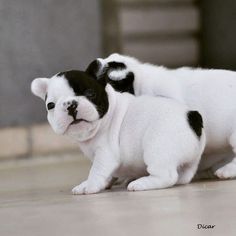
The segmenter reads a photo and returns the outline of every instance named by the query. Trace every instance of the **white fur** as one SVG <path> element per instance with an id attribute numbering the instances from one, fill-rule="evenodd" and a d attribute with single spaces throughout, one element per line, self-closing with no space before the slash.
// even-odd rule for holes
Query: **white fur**
<path id="1" fill-rule="evenodd" d="M 204 129 L 200 140 L 190 127 L 187 118 L 188 109 L 184 106 L 170 99 L 164 98 L 155 98 L 147 96 L 136 97 L 127 93 L 122 94 L 117 92 L 109 85 L 106 86 L 106 91 L 108 95 L 109 105 L 109 109 L 102 119 L 99 119 L 92 103 L 88 101 L 84 108 L 81 99 L 88 100 L 80 96 L 76 97 L 73 93 L 63 77 L 58 78 L 52 78 L 47 81 L 47 87 L 48 101 L 52 101 L 56 103 L 55 110 L 48 112 L 49 123 L 57 133 L 68 135 L 77 141 L 81 149 L 84 153 L 93 163 L 87 180 L 71 190 L 75 194 L 85 194 L 96 193 L 105 189 L 110 183 L 114 177 L 136 178 L 128 186 L 128 190 L 132 191 L 154 189 L 170 187 L 176 184 L 185 184 L 190 182 L 196 171 L 205 143 Z M 81 114 L 84 112 L 89 115 L 80 115 L 91 122 L 83 124 L 71 125 L 71 118 L 66 114 L 63 104 L 67 104 L 68 99 L 77 99 L 79 102 L 78 109 Z M 42 94 L 42 91 L 35 90 L 39 92 L 37 95 Z"/>
<path id="2" fill-rule="evenodd" d="M 35 95 L 41 98 L 41 99 L 45 99 L 46 91 L 47 91 L 48 79 L 46 78 L 38 78 L 34 80 L 31 84 L 31 90 L 33 93 Z"/>
<path id="3" fill-rule="evenodd" d="M 232 158 L 232 151 L 235 155 L 236 149 L 236 72 L 224 70 L 192 68 L 184 67 L 177 69 L 168 69 L 164 67 L 141 62 L 134 58 L 117 54 L 113 54 L 105 59 L 99 59 L 102 65 L 106 66 L 108 62 L 115 61 L 124 63 L 127 67 L 123 72 L 123 76 L 119 70 L 120 79 L 124 78 L 128 71 L 132 71 L 135 77 L 134 84 L 135 95 L 141 95 L 146 94 L 156 96 L 162 96 L 172 98 L 187 105 L 192 110 L 198 110 L 203 117 L 206 134 L 206 146 L 200 167 L 200 171 L 211 167 L 218 178 L 232 178 L 236 177 L 236 157 Z M 112 79 L 112 72 L 110 71 L 108 76 Z M 113 79 L 117 81 L 117 76 Z"/>

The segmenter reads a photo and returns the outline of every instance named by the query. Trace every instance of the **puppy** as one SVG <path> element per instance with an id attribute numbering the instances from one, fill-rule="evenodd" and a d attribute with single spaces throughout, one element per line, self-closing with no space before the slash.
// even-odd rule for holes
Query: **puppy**
<path id="1" fill-rule="evenodd" d="M 118 93 L 109 84 L 105 87 L 84 72 L 78 71 L 67 71 L 57 74 L 50 79 L 44 78 L 37 78 L 32 82 L 31 89 L 34 94 L 45 100 L 48 113 L 48 121 L 56 133 L 69 136 L 77 141 L 82 151 L 93 163 L 87 180 L 71 190 L 75 194 L 88 194 L 100 192 L 110 185 L 112 177 L 137 179 L 128 184 L 128 190 L 133 191 L 166 188 L 178 184 L 185 184 L 190 182 L 196 171 L 205 143 L 205 138 L 201 115 L 196 111 L 189 111 L 184 105 L 167 98 L 157 98 L 146 96 L 136 97 L 128 93 Z"/>
<path id="2" fill-rule="evenodd" d="M 204 125 L 206 133 L 206 145 L 202 159 L 199 168 L 200 172 L 210 168 L 214 175 L 221 179 L 232 178 L 236 177 L 236 159 L 235 155 L 236 149 L 236 80 L 236 72 L 224 70 L 218 70 L 196 69 L 184 67 L 177 69 L 168 69 L 161 66 L 157 66 L 146 63 L 142 63 L 136 59 L 131 57 L 118 54 L 113 54 L 104 59 L 99 58 L 91 63 L 87 68 L 87 72 L 99 80 L 105 80 L 111 84 L 117 91 L 124 91 L 129 92 L 138 96 L 145 94 L 153 96 L 161 96 L 171 98 L 187 105 L 192 110 L 198 110 L 203 117 Z"/>

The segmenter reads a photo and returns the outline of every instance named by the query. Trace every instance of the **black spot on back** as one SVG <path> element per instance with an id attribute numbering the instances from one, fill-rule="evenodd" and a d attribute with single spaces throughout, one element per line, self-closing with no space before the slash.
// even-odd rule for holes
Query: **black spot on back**
<path id="1" fill-rule="evenodd" d="M 198 111 L 189 111 L 187 114 L 188 122 L 193 131 L 197 134 L 196 135 L 200 138 L 202 133 L 203 123 L 202 117 Z"/>
<path id="2" fill-rule="evenodd" d="M 67 80 L 70 86 L 73 90 L 76 95 L 79 96 L 84 96 L 94 104 L 101 118 L 105 115 L 108 109 L 109 105 L 108 101 L 108 97 L 104 86 L 103 86 L 95 80 L 88 74 L 86 72 L 74 70 L 70 70 L 72 71 L 67 71 L 58 73 L 57 76 L 64 76 Z"/>

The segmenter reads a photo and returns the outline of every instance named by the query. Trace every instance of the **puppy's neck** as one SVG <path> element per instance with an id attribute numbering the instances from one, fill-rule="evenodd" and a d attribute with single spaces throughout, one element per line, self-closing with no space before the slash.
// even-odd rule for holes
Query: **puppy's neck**
<path id="1" fill-rule="evenodd" d="M 115 126 L 118 125 L 119 127 L 119 121 L 123 120 L 123 118 L 126 112 L 130 101 L 134 96 L 128 93 L 122 93 L 124 94 L 115 91 L 111 85 L 107 84 L 106 89 L 106 91 L 108 95 L 109 106 L 107 114 L 106 114 L 102 120 L 101 125 L 101 129 L 106 130 L 111 128 L 111 126 Z"/>
<path id="2" fill-rule="evenodd" d="M 108 96 L 109 106 L 107 113 L 104 115 L 100 121 L 99 127 L 95 135 L 90 139 L 79 143 L 81 149 L 90 160 L 93 161 L 94 155 L 98 149 L 103 148 L 110 148 L 114 151 L 118 153 L 119 151 L 119 147 L 120 129 L 126 113 L 130 103 L 135 97 L 129 93 L 125 93 L 121 94 L 122 93 L 117 92 L 108 84 L 106 87 L 106 91 Z M 106 141 L 110 142 L 112 139 L 112 141 L 108 146 Z M 106 146 L 101 144 L 106 143 Z"/>

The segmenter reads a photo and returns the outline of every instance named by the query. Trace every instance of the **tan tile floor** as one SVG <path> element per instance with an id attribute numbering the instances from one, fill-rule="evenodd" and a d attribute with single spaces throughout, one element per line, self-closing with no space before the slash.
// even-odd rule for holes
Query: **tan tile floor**
<path id="1" fill-rule="evenodd" d="M 86 196 L 73 196 L 70 191 L 72 187 L 80 182 L 86 177 L 89 167 L 88 163 L 67 156 L 62 161 L 56 162 L 50 158 L 45 161 L 36 161 L 22 162 L 16 165 L 0 164 L 0 236 L 12 235 L 21 236 L 45 236 L 49 235 L 62 236 L 79 236 L 90 235 L 103 236 L 107 235 L 111 236 L 136 235 L 153 236 L 158 235 L 162 236 L 169 235 L 217 235 L 221 236 L 236 235 L 236 180 L 226 181 L 214 181 L 193 183 L 185 186 L 180 186 L 169 189 L 143 192 L 128 192 L 124 189 L 118 188 L 98 194 Z M 216 225 L 213 229 L 197 229 L 197 223 Z"/>

